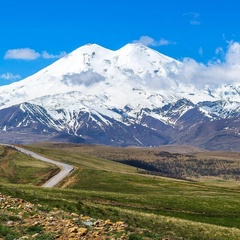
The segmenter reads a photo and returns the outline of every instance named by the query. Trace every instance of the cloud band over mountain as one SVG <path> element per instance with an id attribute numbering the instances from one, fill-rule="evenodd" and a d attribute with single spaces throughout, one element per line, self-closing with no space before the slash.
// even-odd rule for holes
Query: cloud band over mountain
<path id="1" fill-rule="evenodd" d="M 8 50 L 5 54 L 4 59 L 10 59 L 27 60 L 34 60 L 40 58 L 40 57 L 46 59 L 51 59 L 55 58 L 57 59 L 62 57 L 66 55 L 66 52 L 61 52 L 58 54 L 57 55 L 51 54 L 46 51 L 44 51 L 41 53 L 38 52 L 33 49 L 27 48 L 20 48 L 18 49 L 12 49 Z"/>

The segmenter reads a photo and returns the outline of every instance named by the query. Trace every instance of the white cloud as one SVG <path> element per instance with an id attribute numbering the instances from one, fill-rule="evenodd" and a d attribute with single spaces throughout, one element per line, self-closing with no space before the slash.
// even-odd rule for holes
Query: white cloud
<path id="1" fill-rule="evenodd" d="M 200 14 L 195 12 L 186 12 L 188 13 L 184 13 L 183 16 L 189 16 L 195 19 L 200 17 Z"/>
<path id="2" fill-rule="evenodd" d="M 200 25 L 201 24 L 200 21 L 192 20 L 190 22 L 191 25 Z"/>
<path id="3" fill-rule="evenodd" d="M 30 60 L 34 60 L 40 57 L 40 54 L 34 50 L 29 48 L 22 48 L 18 49 L 14 49 L 8 50 L 5 54 L 4 59 L 13 59 Z"/>
<path id="4" fill-rule="evenodd" d="M 218 47 L 215 51 L 216 54 L 223 54 L 224 52 L 222 47 Z"/>
<path id="5" fill-rule="evenodd" d="M 21 79 L 21 76 L 19 75 L 15 75 L 11 73 L 7 72 L 9 73 L 5 73 L 0 75 L 0 79 L 10 80 L 14 80 Z"/>
<path id="6" fill-rule="evenodd" d="M 168 40 L 161 38 L 160 40 L 155 43 L 159 46 L 168 45 L 172 44 L 172 42 Z"/>
<path id="7" fill-rule="evenodd" d="M 79 74 L 68 74 L 63 76 L 62 82 L 67 85 L 75 86 L 82 85 L 89 86 L 102 81 L 104 80 L 104 77 L 97 73 L 90 70 L 89 71 L 83 72 L 82 72 Z"/>
<path id="8" fill-rule="evenodd" d="M 233 65 L 235 66 L 239 66 L 240 64 L 240 43 L 231 41 L 230 43 L 229 41 L 229 45 L 228 50 L 226 54 L 226 63 L 231 66 Z"/>
<path id="9" fill-rule="evenodd" d="M 175 76 L 179 81 L 187 83 L 191 83 L 199 87 L 209 86 L 213 86 L 215 87 L 221 84 L 240 83 L 240 43 L 231 41 L 229 44 L 225 54 L 223 54 L 223 59 L 216 59 L 212 61 L 207 64 L 199 63 L 192 59 L 186 58 L 183 60 L 183 64 L 181 68 L 179 74 L 178 72 Z M 218 48 L 215 53 L 222 53 L 224 49 Z"/>
<path id="10" fill-rule="evenodd" d="M 189 19 L 189 23 L 192 25 L 200 25 L 201 23 L 199 20 L 200 14 L 195 12 L 191 12 L 187 13 L 184 13 L 183 16 L 188 18 Z"/>
<path id="11" fill-rule="evenodd" d="M 148 36 L 141 36 L 138 40 L 134 40 L 133 43 L 141 43 L 147 46 L 164 46 L 172 44 L 176 44 L 174 42 L 167 40 L 163 38 L 162 38 L 159 40 L 158 41 Z"/>
<path id="12" fill-rule="evenodd" d="M 61 53 L 56 55 L 48 53 L 47 51 L 43 51 L 42 54 L 42 58 L 47 59 L 52 59 L 64 57 L 66 55 L 68 54 L 65 52 L 59 52 Z"/>
<path id="13" fill-rule="evenodd" d="M 44 51 L 41 53 L 38 52 L 33 49 L 27 48 L 21 48 L 19 49 L 12 49 L 8 50 L 5 54 L 4 59 L 11 59 L 28 60 L 34 60 L 41 57 L 41 58 L 48 59 L 54 59 L 60 58 L 66 55 L 68 53 L 64 52 L 59 52 L 61 53 L 56 55 L 52 54 L 51 54 L 46 51 Z"/>

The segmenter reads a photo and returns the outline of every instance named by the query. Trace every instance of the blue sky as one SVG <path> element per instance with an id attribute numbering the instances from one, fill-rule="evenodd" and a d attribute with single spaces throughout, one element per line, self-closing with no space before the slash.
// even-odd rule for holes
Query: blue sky
<path id="1" fill-rule="evenodd" d="M 234 55 L 234 59 L 240 57 L 240 16 L 239 12 L 240 4 L 238 0 L 221 1 L 217 0 L 145 0 L 101 0 L 41 0 L 37 1 L 23 0 L 0 0 L 0 85 L 18 81 L 30 75 L 47 66 L 62 56 L 87 43 L 96 43 L 110 49 L 115 50 L 129 43 L 136 42 L 141 42 L 166 55 L 182 61 L 185 57 L 193 59 L 198 63 L 202 63 L 207 66 L 210 61 L 227 61 L 226 56 L 231 50 L 239 51 L 239 56 Z"/>

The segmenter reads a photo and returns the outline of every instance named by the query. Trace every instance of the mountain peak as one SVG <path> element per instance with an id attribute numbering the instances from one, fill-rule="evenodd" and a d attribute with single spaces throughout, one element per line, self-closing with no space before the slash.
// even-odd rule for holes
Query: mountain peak
<path id="1" fill-rule="evenodd" d="M 94 43 L 93 44 L 89 43 L 87 44 L 86 44 L 78 48 L 67 55 L 67 57 L 75 56 L 78 57 L 83 54 L 89 54 L 96 53 L 103 54 L 107 52 L 111 52 L 112 51 L 99 45 Z"/>
<path id="2" fill-rule="evenodd" d="M 97 95 L 101 93 L 113 101 L 113 106 L 117 101 L 119 105 L 130 104 L 130 101 L 147 106 L 151 106 L 151 100 L 139 99 L 139 93 L 132 94 L 132 89 L 142 89 L 147 93 L 146 96 L 150 95 L 149 91 L 158 94 L 164 92 L 164 98 L 170 100 L 173 95 L 178 96 L 181 89 L 177 89 L 178 84 L 170 76 L 172 72 L 177 72 L 179 67 L 179 62 L 156 51 L 140 43 L 130 43 L 115 51 L 107 49 L 95 43 L 93 44 L 87 44 L 77 49 L 35 74 L 17 83 L 4 87 L 0 87 L 0 93 L 2 105 L 0 108 L 4 108 L 16 104 L 27 101 L 31 101 L 37 98 L 41 98 L 45 96 L 52 96 L 58 94 L 63 94 L 74 91 L 83 92 L 90 95 Z M 118 101 L 120 95 L 124 101 Z"/>
<path id="3" fill-rule="evenodd" d="M 122 47 L 123 48 L 128 48 L 137 49 L 141 49 L 146 50 L 150 48 L 145 45 L 141 43 L 129 43 Z"/>
<path id="4" fill-rule="evenodd" d="M 212 129 L 219 129 L 219 123 L 223 127 L 220 136 L 225 136 L 226 130 L 231 135 L 231 139 L 240 139 L 239 131 L 235 127 L 239 126 L 239 122 L 232 121 L 230 125 L 226 125 L 225 120 L 220 123 L 212 121 L 210 125 L 208 121 L 240 116 L 239 87 L 226 87 L 213 91 L 197 88 L 193 85 L 181 82 L 176 77 L 183 64 L 148 47 L 138 43 L 131 43 L 115 51 L 110 50 L 96 44 L 88 44 L 81 47 L 35 74 L 21 81 L 0 88 L 0 132 L 3 138 L 9 138 L 8 133 L 18 133 L 22 139 L 22 132 L 28 132 L 27 138 L 32 140 L 32 135 L 35 131 L 38 141 L 40 133 L 43 140 L 48 134 L 48 139 L 54 141 L 59 133 L 61 136 L 59 140 L 74 136 L 79 141 L 84 138 L 96 143 L 101 143 L 117 145 L 142 145 L 147 146 L 165 144 L 172 142 L 181 141 L 183 137 L 189 136 L 187 141 L 193 141 L 197 135 L 201 136 L 206 135 L 208 139 L 213 136 L 207 134 Z M 199 138 L 194 142 L 198 144 Z M 211 129 L 206 128 L 211 125 Z"/>
<path id="5" fill-rule="evenodd" d="M 128 44 L 127 44 L 118 50 L 118 52 L 124 53 L 125 51 L 125 54 L 128 53 L 127 55 L 134 54 L 139 56 L 136 57 L 147 58 L 152 58 L 156 59 L 152 61 L 158 61 L 161 63 L 173 62 L 180 63 L 180 62 L 174 59 L 159 52 L 141 43 L 130 43 Z"/>

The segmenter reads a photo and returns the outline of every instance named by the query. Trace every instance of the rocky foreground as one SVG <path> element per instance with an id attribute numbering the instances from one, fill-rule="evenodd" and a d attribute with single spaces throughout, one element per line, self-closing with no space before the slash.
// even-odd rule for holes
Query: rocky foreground
<path id="1" fill-rule="evenodd" d="M 98 240 L 105 240 L 109 239 L 113 240 L 122 239 L 129 239 L 129 233 L 127 230 L 127 224 L 121 221 L 117 222 L 113 222 L 109 219 L 105 220 L 94 219 L 88 216 L 80 215 L 73 213 L 69 213 L 56 208 L 48 211 L 40 204 L 33 204 L 22 199 L 12 197 L 0 194 L 0 239 L 39 239 L 54 239 L 65 240 L 84 239 L 89 240 L 93 239 Z"/>

